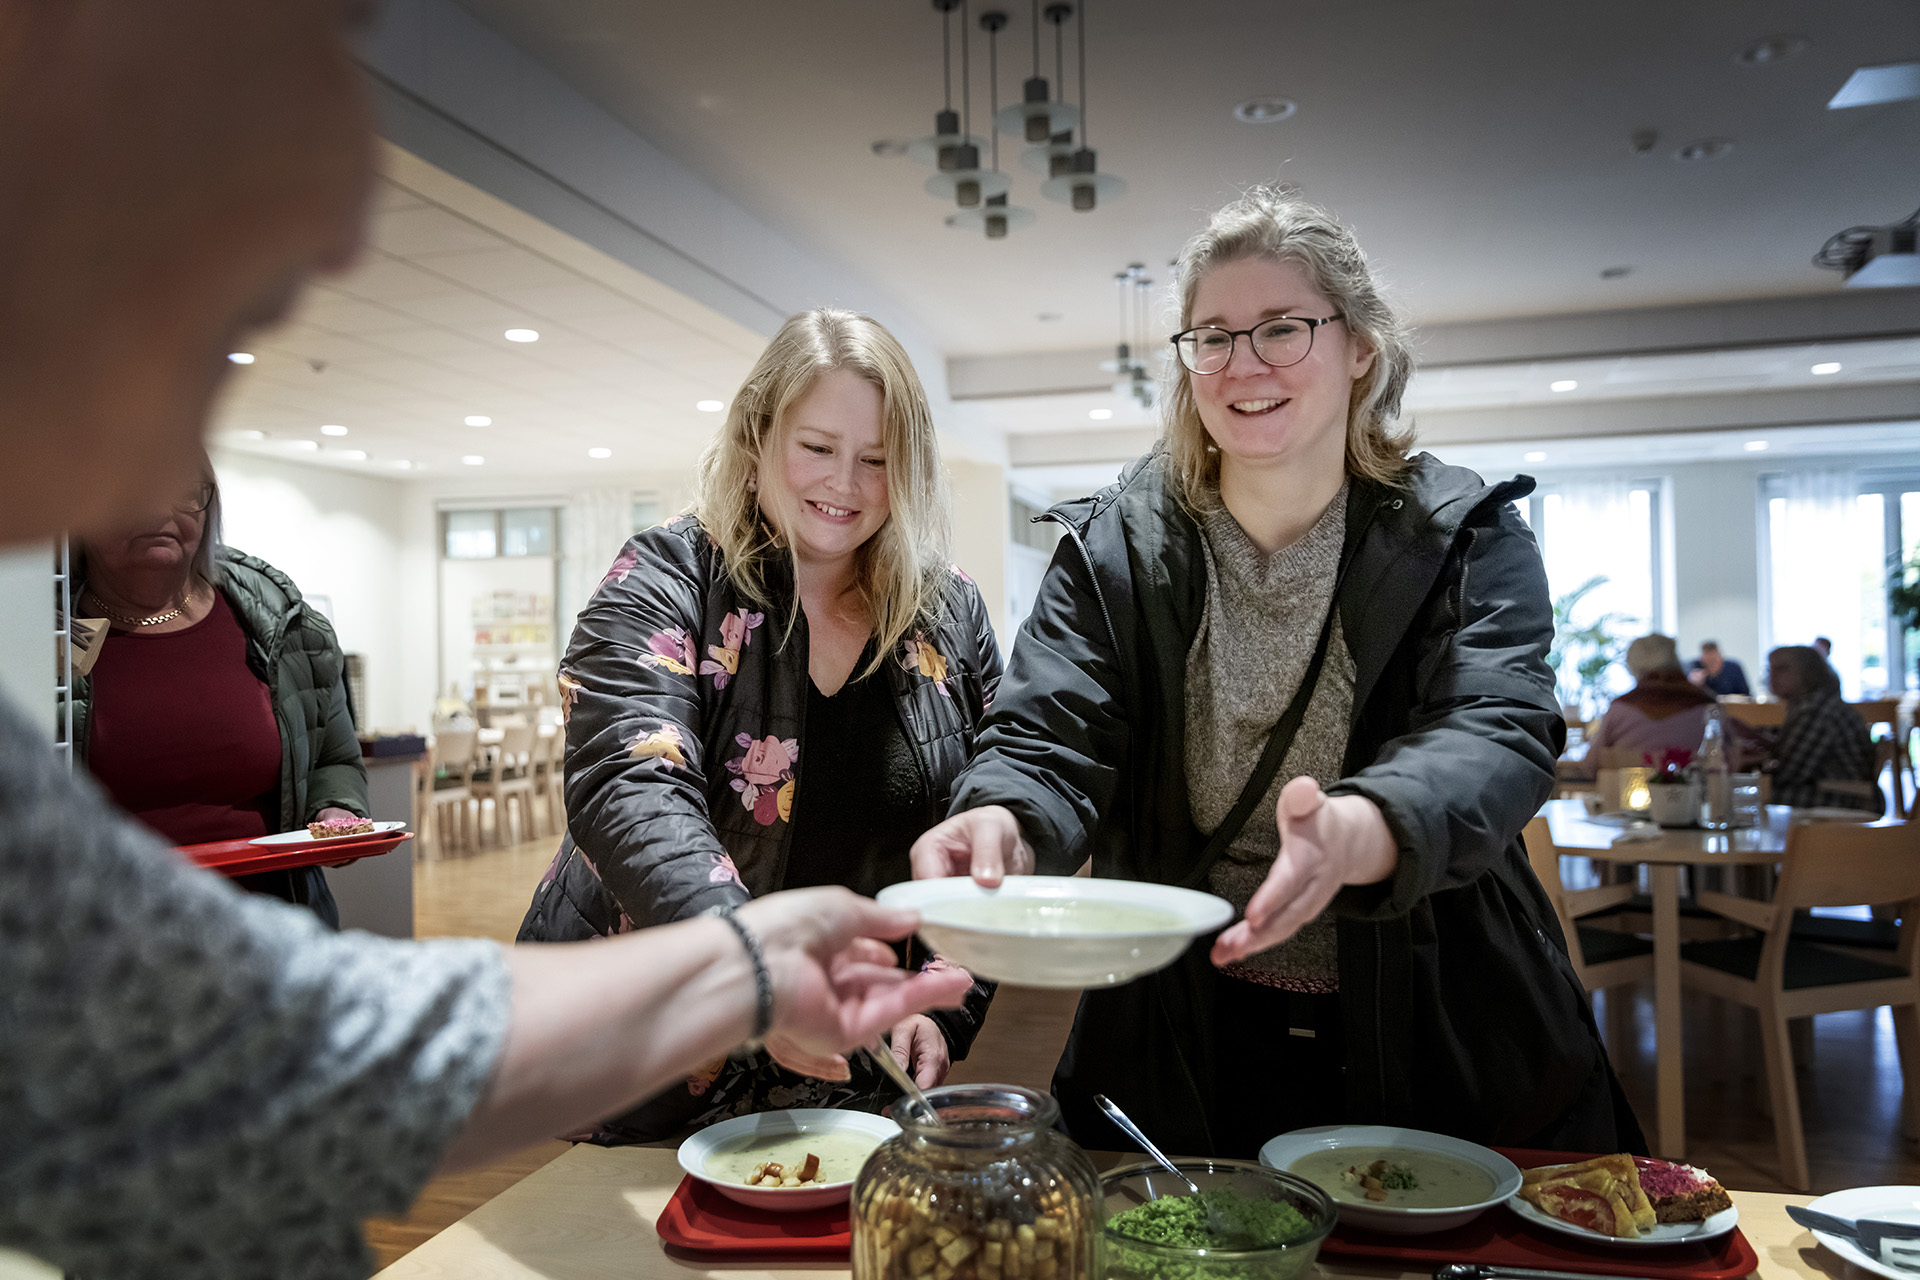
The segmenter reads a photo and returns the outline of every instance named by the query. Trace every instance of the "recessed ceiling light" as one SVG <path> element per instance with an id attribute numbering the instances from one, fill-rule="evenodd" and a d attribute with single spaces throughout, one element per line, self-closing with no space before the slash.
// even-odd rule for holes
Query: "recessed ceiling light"
<path id="1" fill-rule="evenodd" d="M 1088 410 L 1088 416 L 1090 420 L 1103 421 L 1113 418 L 1113 410 L 1109 408 L 1096 408 Z"/>
<path id="2" fill-rule="evenodd" d="M 1604 268 L 1599 273 L 1601 279 L 1610 280 L 1623 278 L 1631 273 L 1633 269 L 1631 265 L 1617 265 Z"/>
<path id="3" fill-rule="evenodd" d="M 697 410 L 704 412 L 722 412 L 726 407 L 723 401 L 708 399 L 699 401 L 695 405 Z"/>
<path id="4" fill-rule="evenodd" d="M 237 434 L 243 439 L 254 441 L 262 440 L 266 438 L 266 434 L 262 431 L 255 429 L 241 430 Z"/>
<path id="5" fill-rule="evenodd" d="M 612 450 L 604 447 L 597 447 L 588 449 L 587 453 L 590 458 L 599 459 L 604 459 L 612 457 Z"/>
<path id="6" fill-rule="evenodd" d="M 1734 146 L 1732 140 L 1723 138 L 1700 139 L 1680 146 L 1673 153 L 1673 157 L 1676 161 L 1688 163 L 1705 162 L 1721 158 L 1730 153 Z"/>
<path id="7" fill-rule="evenodd" d="M 1543 451 L 1531 451 L 1523 454 L 1523 460 L 1532 463 L 1542 462 L 1546 460 L 1548 455 Z"/>
<path id="8" fill-rule="evenodd" d="M 245 352 L 234 352 L 227 356 L 230 362 L 240 365 L 249 365 L 255 362 L 255 355 Z"/>
<path id="9" fill-rule="evenodd" d="M 362 461 L 366 460 L 368 455 L 365 451 L 357 449 L 339 451 L 338 456 L 349 460 L 358 461 Z"/>
<path id="10" fill-rule="evenodd" d="M 402 470 L 408 470 L 412 469 L 414 465 L 410 460 L 404 459 L 397 459 L 392 464 L 395 469 Z"/>
<path id="11" fill-rule="evenodd" d="M 514 328 L 505 331 L 504 336 L 508 341 L 519 343 L 529 343 L 536 342 L 540 336 L 536 330 L 521 328 Z"/>
<path id="12" fill-rule="evenodd" d="M 289 447 L 301 451 L 317 451 L 320 447 L 319 442 L 309 439 L 296 439 L 289 442 Z"/>
<path id="13" fill-rule="evenodd" d="M 1744 64 L 1757 67 L 1769 65 L 1800 53 L 1807 47 L 1807 40 L 1797 35 L 1782 34 L 1768 37 L 1748 45 L 1736 55 L 1736 60 Z"/>
<path id="14" fill-rule="evenodd" d="M 464 465 L 473 466 L 483 466 L 486 460 L 482 455 L 464 455 L 461 460 Z"/>
<path id="15" fill-rule="evenodd" d="M 1750 452 L 1759 452 L 1766 451 L 1769 446 L 1769 442 L 1764 440 L 1747 441 L 1744 446 L 1745 451 Z"/>
<path id="16" fill-rule="evenodd" d="M 347 426 L 336 424 L 325 424 L 319 429 L 323 435 L 334 437 L 346 436 L 349 432 Z"/>
<path id="17" fill-rule="evenodd" d="M 1565 393 L 1578 389 L 1578 380 L 1564 379 L 1555 381 L 1550 384 L 1550 391 L 1556 393 Z"/>
<path id="18" fill-rule="evenodd" d="M 1841 371 L 1842 365 L 1838 362 L 1820 362 L 1811 366 L 1810 372 L 1817 376 L 1824 376 L 1836 374 Z"/>
<path id="19" fill-rule="evenodd" d="M 1244 123 L 1257 124 L 1272 123 L 1288 119 L 1297 112 L 1298 104 L 1292 99 L 1276 96 L 1262 96 L 1249 99 L 1235 106 L 1232 112 L 1234 118 Z"/>
<path id="20" fill-rule="evenodd" d="M 910 145 L 906 140 L 895 138 L 882 138 L 870 144 L 871 153 L 878 157 L 889 158 L 905 155 Z"/>
<path id="21" fill-rule="evenodd" d="M 492 425 L 492 419 L 485 415 L 469 415 L 464 418 L 464 425 L 471 427 L 485 427 Z"/>

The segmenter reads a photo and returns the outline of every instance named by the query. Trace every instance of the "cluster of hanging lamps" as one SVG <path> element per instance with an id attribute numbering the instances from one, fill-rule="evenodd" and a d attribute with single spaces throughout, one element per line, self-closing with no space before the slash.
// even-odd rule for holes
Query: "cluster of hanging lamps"
<path id="1" fill-rule="evenodd" d="M 1156 392 L 1155 378 L 1141 354 L 1150 349 L 1148 334 L 1150 323 L 1152 280 L 1147 277 L 1144 264 L 1136 262 L 1116 274 L 1119 339 L 1114 360 L 1102 362 L 1101 369 L 1117 374 L 1111 389 L 1115 395 L 1134 398 L 1144 409 L 1152 409 Z"/>
<path id="2" fill-rule="evenodd" d="M 1096 153 L 1085 144 L 1086 97 L 1085 0 L 1080 0 L 1077 29 L 1080 105 L 1066 103 L 1063 24 L 1076 13 L 1073 4 L 1030 1 L 1033 73 L 1024 83 L 1021 100 L 1002 108 L 998 99 L 997 37 L 1010 21 L 1007 12 L 990 8 L 978 18 L 988 45 L 989 136 L 971 133 L 971 39 L 968 0 L 931 0 L 942 17 L 943 108 L 936 114 L 934 133 L 909 145 L 907 155 L 936 169 L 925 185 L 926 192 L 958 207 L 945 221 L 948 226 L 998 239 L 1034 221 L 1034 212 L 1010 203 L 1010 178 L 999 166 L 998 139 L 1002 132 L 1028 143 L 1021 166 L 1044 177 L 1040 194 L 1084 212 L 1125 192 L 1122 180 L 1098 171 Z M 1042 14 L 1054 29 L 1055 78 L 1063 88 L 1059 100 L 1053 97 L 1053 84 L 1040 74 L 1040 22 Z M 954 110 L 952 29 L 956 10 L 959 23 L 960 108 Z"/>

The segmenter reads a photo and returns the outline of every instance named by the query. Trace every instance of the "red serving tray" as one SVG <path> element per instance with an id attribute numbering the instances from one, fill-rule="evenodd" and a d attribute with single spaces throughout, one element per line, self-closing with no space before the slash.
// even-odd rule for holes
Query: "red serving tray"
<path id="1" fill-rule="evenodd" d="M 690 1176 L 685 1176 L 656 1221 L 656 1231 L 664 1245 L 700 1253 L 769 1254 L 848 1259 L 851 1242 L 848 1204 L 791 1214 L 757 1211 L 728 1198 Z"/>
<path id="2" fill-rule="evenodd" d="M 1527 1222 L 1503 1205 L 1454 1230 L 1419 1237 L 1397 1236 L 1338 1228 L 1323 1241 L 1321 1254 L 1336 1259 L 1373 1259 L 1425 1268 L 1427 1264 L 1467 1263 L 1670 1280 L 1737 1280 L 1758 1269 L 1757 1253 L 1738 1228 L 1707 1243 L 1641 1247 L 1581 1246 L 1575 1238 L 1550 1233 Z M 1591 1158 L 1581 1154 L 1528 1149 L 1494 1148 L 1524 1169 Z"/>
<path id="3" fill-rule="evenodd" d="M 364 837 L 351 837 L 332 841 L 276 846 L 259 846 L 248 840 L 228 840 L 178 847 L 176 851 L 198 865 L 231 877 L 316 865 L 329 866 L 387 853 L 414 836 L 411 832 L 398 831 Z"/>

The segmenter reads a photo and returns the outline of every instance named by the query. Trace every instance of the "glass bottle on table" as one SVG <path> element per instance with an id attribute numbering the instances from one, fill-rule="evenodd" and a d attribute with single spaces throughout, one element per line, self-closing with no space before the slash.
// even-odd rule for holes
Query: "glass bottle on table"
<path id="1" fill-rule="evenodd" d="M 1724 725 L 1719 705 L 1708 707 L 1703 739 L 1691 762 L 1701 789 L 1700 825 L 1706 829 L 1725 830 L 1730 826 L 1732 813 L 1732 780 Z"/>

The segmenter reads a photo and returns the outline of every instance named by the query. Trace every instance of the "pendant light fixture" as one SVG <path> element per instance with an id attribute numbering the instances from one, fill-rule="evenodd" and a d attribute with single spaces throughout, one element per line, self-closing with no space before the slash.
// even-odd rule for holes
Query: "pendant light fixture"
<path id="1" fill-rule="evenodd" d="M 975 141 L 965 141 L 954 147 L 952 155 L 953 167 L 943 167 L 926 181 L 925 190 L 936 198 L 950 199 L 962 209 L 979 208 L 985 198 L 1005 194 L 1011 184 L 1004 173 L 980 168 L 981 148 Z M 961 132 L 970 136 L 970 41 L 967 29 L 967 0 L 958 0 L 962 35 L 960 51 L 961 81 Z M 934 6 L 945 15 L 952 11 L 955 0 L 934 0 Z"/>
<path id="2" fill-rule="evenodd" d="M 1082 212 L 1094 210 L 1102 199 L 1109 201 L 1123 194 L 1126 188 L 1124 181 L 1112 175 L 1100 173 L 1097 167 L 1097 154 L 1089 145 L 1087 129 L 1085 12 L 1088 0 L 1080 1 L 1077 27 L 1080 146 L 1072 152 L 1065 171 L 1049 179 L 1042 187 L 1043 196 Z"/>
<path id="3" fill-rule="evenodd" d="M 998 135 L 996 131 L 990 142 L 992 167 L 988 172 L 1001 181 L 1001 191 L 986 196 L 977 208 L 964 208 L 946 219 L 947 225 L 957 229 L 982 230 L 988 239 L 1004 239 L 1011 229 L 1032 223 L 1034 216 L 1031 211 L 1010 205 L 1005 188 L 1005 175 L 1000 173 L 998 163 Z M 989 10 L 981 15 L 980 26 L 987 32 L 989 59 L 989 110 L 997 113 L 997 35 L 1008 23 L 1007 13 L 997 10 Z"/>
<path id="4" fill-rule="evenodd" d="M 1101 369 L 1117 374 L 1111 389 L 1115 395 L 1131 397 L 1145 409 L 1152 409 L 1156 394 L 1156 385 L 1151 372 L 1141 354 L 1152 348 L 1146 335 L 1149 328 L 1152 280 L 1145 276 L 1145 264 L 1136 262 L 1115 274 L 1119 337 L 1114 360 L 1102 362 Z"/>
<path id="5" fill-rule="evenodd" d="M 961 114 L 953 109 L 951 41 L 951 12 L 960 7 L 961 0 L 933 0 L 933 8 L 942 14 L 942 62 L 945 106 L 937 114 L 934 134 L 909 143 L 906 154 L 911 159 L 944 172 L 952 172 L 962 167 L 961 147 L 971 146 L 977 150 L 987 147 L 988 139 L 962 132 Z M 967 35 L 963 24 L 963 43 Z"/>
<path id="6" fill-rule="evenodd" d="M 1055 134 L 1072 131 L 1078 120 L 1079 112 L 1064 100 L 1064 79 L 1060 26 L 1072 12 L 1071 4 L 1055 3 L 1046 6 L 1045 16 L 1055 30 L 1056 56 L 1056 81 L 1061 85 L 1062 98 L 1053 99 L 1051 86 L 1040 70 L 1039 0 L 1030 0 L 1033 58 L 1032 76 L 1024 83 L 1022 101 L 994 113 L 996 130 L 1035 144 L 1044 144 Z"/>

